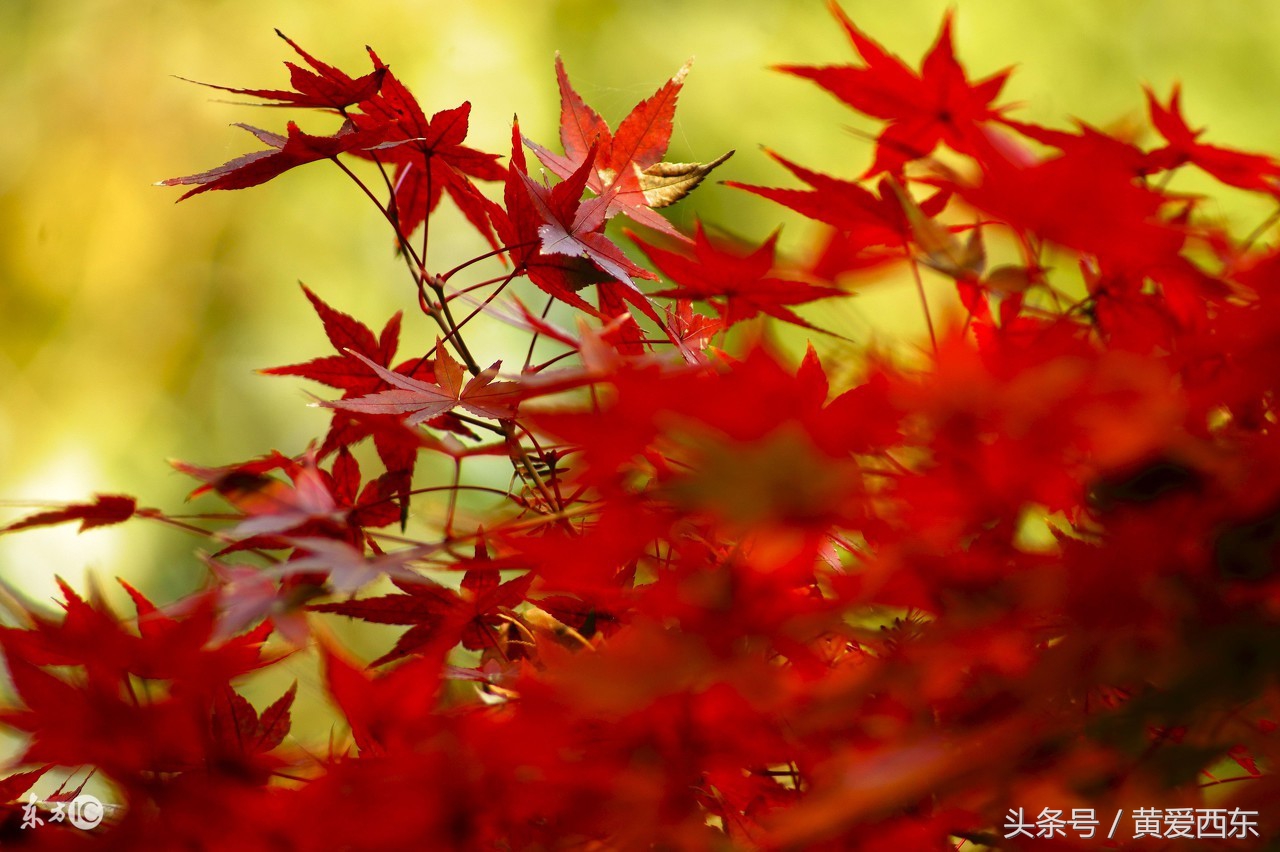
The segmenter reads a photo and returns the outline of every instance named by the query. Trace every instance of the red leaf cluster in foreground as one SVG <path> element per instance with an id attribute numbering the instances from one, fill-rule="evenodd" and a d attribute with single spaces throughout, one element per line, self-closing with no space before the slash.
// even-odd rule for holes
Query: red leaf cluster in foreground
<path id="1" fill-rule="evenodd" d="M 227 509 L 193 521 L 115 495 L 41 512 L 1 531 L 75 521 L 84 529 L 140 517 L 209 535 L 206 590 L 160 608 L 129 586 L 136 617 L 64 586 L 63 614 L 27 610 L 0 638 L 17 697 L 0 720 L 27 740 L 2 783 L 5 842 L 33 848 L 308 850 L 439 849 L 666 849 L 1249 848 L 1279 837 L 1276 722 L 1280 665 L 1280 250 L 1267 243 L 1275 217 L 1245 237 L 1212 218 L 1206 199 L 1170 190 L 1175 172 L 1192 165 L 1227 187 L 1280 199 L 1280 161 L 1204 142 L 1183 116 L 1179 95 L 1146 94 L 1155 142 L 1078 123 L 1068 130 L 1017 122 L 998 101 L 1007 70 L 973 83 L 954 55 L 949 15 L 918 71 L 884 49 L 835 8 L 858 62 L 825 68 L 786 66 L 882 124 L 871 167 L 858 180 L 824 175 L 773 154 L 802 186 L 739 186 L 823 224 L 823 242 L 804 257 L 779 258 L 774 239 L 742 246 L 701 225 L 686 235 L 656 212 L 687 194 L 719 163 L 664 163 L 686 67 L 612 129 L 576 92 L 558 60 L 562 155 L 513 134 L 509 160 L 464 146 L 470 104 L 429 114 L 372 50 L 373 71 L 354 78 L 293 46 L 310 70 L 290 64 L 292 89 L 231 91 L 338 116 L 332 135 L 251 130 L 268 148 L 168 184 L 204 190 L 247 188 L 314 161 L 332 160 L 376 202 L 406 263 L 422 328 L 392 317 L 380 334 L 306 290 L 333 349 L 306 362 L 265 370 L 330 387 L 331 429 L 305 451 L 216 466 L 178 463 Z M 959 309 L 926 319 L 917 358 L 846 343 L 796 362 L 760 341 L 759 326 L 774 320 L 830 332 L 823 310 L 849 296 L 866 269 L 898 271 L 939 305 L 949 289 Z M 343 720 L 324 743 L 290 733 L 294 688 L 256 705 L 243 697 L 244 679 L 303 648 L 319 653 L 324 689 Z M 97 772 L 122 806 L 91 835 L 54 822 L 24 830 L 28 787 L 63 770 Z M 493 251 L 444 272 L 431 264 L 428 222 L 446 192 Z M 368 665 L 331 637 L 337 619 L 394 626 L 399 635 Z M 525 339 L 488 368 L 466 333 L 481 312 L 515 327 Z M 627 257 L 606 224 L 618 214 L 659 233 L 634 239 L 657 273 Z M 510 463 L 510 479 L 473 475 L 479 456 Z M 530 173 L 527 146 L 559 182 Z"/>

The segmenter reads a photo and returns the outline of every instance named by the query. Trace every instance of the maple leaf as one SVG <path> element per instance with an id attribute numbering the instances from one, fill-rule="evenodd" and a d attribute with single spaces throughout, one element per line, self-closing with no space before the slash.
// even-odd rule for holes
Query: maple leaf
<path id="1" fill-rule="evenodd" d="M 497 630 L 507 623 L 499 616 L 502 611 L 511 609 L 523 601 L 533 579 L 532 572 L 504 583 L 500 581 L 497 568 L 484 566 L 485 559 L 479 559 L 479 565 L 465 572 L 459 592 L 419 577 L 415 583 L 393 578 L 392 582 L 404 593 L 310 606 L 311 610 L 334 613 L 379 624 L 412 625 L 391 650 L 370 664 L 376 666 L 410 654 L 434 654 L 451 648 L 460 643 L 467 649 L 476 650 L 498 647 L 501 643 Z"/>
<path id="2" fill-rule="evenodd" d="M 356 154 L 394 163 L 392 209 L 400 233 L 406 238 L 422 224 L 447 192 L 470 223 L 495 249 L 499 248 L 486 211 L 487 201 L 470 180 L 502 180 L 505 172 L 497 163 L 497 155 L 485 153 L 464 145 L 469 128 L 470 102 L 435 113 L 429 120 L 416 99 L 396 76 L 388 71 L 377 94 L 359 103 L 360 113 L 352 116 L 355 126 L 380 137 L 377 147 Z"/>
<path id="3" fill-rule="evenodd" d="M 603 233 L 608 196 L 581 199 L 593 158 L 553 188 L 529 179 L 517 122 L 513 123 L 512 152 L 504 195 L 505 208 L 490 204 L 490 215 L 508 247 L 515 267 L 546 293 L 574 307 L 607 320 L 626 315 L 624 299 L 661 326 L 661 321 L 646 295 L 632 282 L 632 276 L 655 279 L 653 274 L 635 265 Z M 575 292 L 590 284 L 596 284 L 600 309 L 591 306 Z M 632 354 L 638 354 L 638 328 L 623 330 L 624 344 Z"/>
<path id="4" fill-rule="evenodd" d="M 411 583 L 421 582 L 422 576 L 404 567 L 439 549 L 436 545 L 425 545 L 377 555 L 370 559 L 362 550 L 343 541 L 317 538 L 296 538 L 289 541 L 300 550 L 294 557 L 263 572 L 267 576 L 286 577 L 320 572 L 328 575 L 328 585 L 334 593 L 351 594 L 383 575 Z"/>
<path id="5" fill-rule="evenodd" d="M 276 34 L 288 44 L 314 70 L 310 71 L 291 62 L 284 63 L 290 72 L 290 82 L 294 91 L 280 90 L 235 88 L 192 81 L 209 88 L 276 101 L 268 106 L 330 109 L 339 110 L 370 98 L 378 92 L 387 69 L 371 50 L 367 49 L 374 66 L 373 72 L 354 79 L 342 71 L 317 59 L 277 29 Z"/>
<path id="6" fill-rule="evenodd" d="M 1160 284 L 1162 298 L 1179 321 L 1188 322 L 1205 313 L 1207 303 L 1223 300 L 1234 292 L 1228 283 L 1206 272 L 1181 252 L 1189 235 L 1187 227 L 1164 211 L 1174 199 L 1154 186 L 1136 182 L 1130 155 L 1120 146 L 1069 147 L 1062 153 L 1027 165 L 993 149 L 984 153 L 982 177 L 975 186 L 956 185 L 956 191 L 966 202 L 1019 230 L 1096 257 L 1103 270 L 1139 282 L 1148 278 Z"/>
<path id="7" fill-rule="evenodd" d="M 286 137 L 244 124 L 237 124 L 271 147 L 266 150 L 250 152 L 205 172 L 160 181 L 156 185 L 168 186 L 183 185 L 197 185 L 179 197 L 180 201 L 205 191 L 242 189 L 262 184 L 296 167 L 320 160 L 335 160 L 338 155 L 376 144 L 382 138 L 379 132 L 360 133 L 349 119 L 336 134 L 329 136 L 315 136 L 305 133 L 293 122 L 288 122 Z"/>
<path id="8" fill-rule="evenodd" d="M 29 661 L 42 666 L 83 666 L 90 681 L 115 683 L 131 676 L 180 681 L 200 689 L 263 666 L 260 651 L 267 634 L 229 637 L 213 642 L 214 614 L 211 607 L 189 606 L 181 616 L 163 613 L 131 585 L 119 581 L 135 604 L 137 634 L 125 630 L 126 622 L 108 607 L 96 589 L 87 602 L 59 578 L 65 614 L 59 621 L 35 611 L 26 612 L 27 629 L 0 628 L 5 645 Z"/>
<path id="9" fill-rule="evenodd" d="M 217 467 L 206 467 L 179 461 L 170 461 L 174 468 L 203 482 L 186 496 L 189 500 L 214 490 L 233 504 L 240 491 L 252 491 L 255 486 L 260 486 L 266 474 L 279 470 L 289 471 L 297 469 L 298 461 L 277 451 L 243 462 Z"/>
<path id="10" fill-rule="evenodd" d="M 1187 124 L 1181 112 L 1179 87 L 1175 85 L 1167 107 L 1161 104 L 1150 88 L 1144 88 L 1152 123 L 1168 143 L 1166 147 L 1152 151 L 1148 155 L 1153 162 L 1164 168 L 1175 168 L 1186 163 L 1191 163 L 1225 184 L 1248 190 L 1280 195 L 1280 162 L 1266 155 L 1244 152 L 1196 141 L 1205 130 L 1192 130 Z"/>
<path id="11" fill-rule="evenodd" d="M 612 133 L 606 122 L 573 89 L 561 59 L 557 53 L 556 70 L 561 96 L 560 137 L 565 154 L 561 157 L 532 142 L 524 140 L 547 168 L 565 180 L 587 166 L 586 186 L 598 196 L 608 198 L 603 214 L 605 219 L 621 213 L 641 224 L 679 238 L 679 232 L 654 210 L 675 203 L 697 187 L 707 175 L 734 154 L 733 150 L 707 164 L 661 162 L 670 142 L 677 99 L 691 63 L 687 63 L 651 97 L 637 104 Z"/>
<path id="12" fill-rule="evenodd" d="M 344 446 L 338 450 L 330 473 L 333 481 L 332 492 L 340 505 L 349 508 L 347 523 L 353 527 L 379 527 L 393 523 L 400 519 L 400 508 L 397 501 L 408 485 L 407 474 L 401 471 L 389 471 L 369 481 L 361 488 L 361 476 L 359 464 L 349 450 Z"/>
<path id="13" fill-rule="evenodd" d="M 188 697 L 171 697 L 140 705 L 124 698 L 118 685 L 108 689 L 100 684 L 64 680 L 28 662 L 6 645 L 5 656 L 13 686 L 27 709 L 10 709 L 0 712 L 0 722 L 32 735 L 22 757 L 23 762 L 73 765 L 92 763 L 119 780 L 129 781 L 149 772 L 174 772 L 201 764 L 203 757 L 198 720 Z"/>
<path id="14" fill-rule="evenodd" d="M 1137 131 L 1121 129 L 1118 133 L 1108 132 L 1074 118 L 1075 132 L 1054 129 L 1002 118 L 1001 124 L 1035 141 L 1081 157 L 1096 156 L 1104 162 L 1117 163 L 1135 177 L 1141 178 L 1160 168 L 1151 155 L 1144 152 L 1133 143 Z M 1028 168 L 1039 161 L 1034 154 L 1013 145 L 1012 141 L 991 131 L 986 137 L 990 148 L 1008 160 L 1021 163 Z M 985 161 L 989 156 L 981 153 L 978 158 Z"/>
<path id="15" fill-rule="evenodd" d="M 434 710 L 440 685 L 439 671 L 444 656 L 411 661 L 379 676 L 373 676 L 351 661 L 345 653 L 322 639 L 319 649 L 326 689 L 347 720 L 353 737 L 363 756 L 395 749 L 416 732 L 428 732 L 436 726 Z"/>
<path id="16" fill-rule="evenodd" d="M 60 581 L 65 600 L 65 617 L 56 621 L 36 612 L 26 612 L 27 630 L 3 628 L 0 639 L 16 689 L 27 709 L 0 712 L 3 723 L 34 734 L 27 758 L 65 764 L 92 763 L 126 785 L 143 773 L 182 771 L 205 761 L 207 741 L 197 729 L 210 710 L 208 700 L 236 677 L 269 663 L 261 654 L 270 627 L 216 643 L 213 638 L 214 616 L 211 606 L 187 605 L 185 615 L 163 613 L 132 587 L 121 583 L 134 601 L 138 613 L 135 633 L 96 594 L 86 602 Z M 138 678 L 168 683 L 161 694 L 140 702 L 135 686 Z M 77 669 L 66 680 L 43 670 L 50 666 Z"/>
<path id="17" fill-rule="evenodd" d="M 312 522 L 338 521 L 339 517 L 338 507 L 325 476 L 310 455 L 301 461 L 275 454 L 245 464 L 211 468 L 171 460 L 171 465 L 181 472 L 202 480 L 205 484 L 193 492 L 192 497 L 211 488 L 247 517 L 228 532 L 229 536 L 243 539 L 288 531 Z M 274 469 L 282 469 L 291 478 L 289 483 L 265 474 Z"/>
<path id="18" fill-rule="evenodd" d="M 478 416 L 490 419 L 505 420 L 514 418 L 519 397 L 517 383 L 502 381 L 494 382 L 500 362 L 472 377 L 463 385 L 464 367 L 449 354 L 441 340 L 436 345 L 435 382 L 423 382 L 389 370 L 358 353 L 353 353 L 393 388 L 357 398 L 318 403 L 325 407 L 375 414 L 406 415 L 404 422 L 409 426 L 432 419 L 460 407 Z"/>
<path id="19" fill-rule="evenodd" d="M 217 587 L 190 600 L 189 606 L 196 606 L 216 613 L 216 623 L 213 629 L 213 638 L 223 640 L 237 635 L 255 625 L 268 636 L 273 630 L 296 647 L 305 647 L 310 639 L 310 631 L 301 606 L 322 592 L 317 587 L 296 587 L 286 592 L 277 580 L 255 567 L 226 564 L 204 555 L 203 559 L 219 582 Z"/>
<path id="20" fill-rule="evenodd" d="M 42 767 L 24 772 L 15 773 L 0 779 L 0 803 L 7 803 L 15 801 L 43 776 L 49 769 L 53 768 L 53 764 L 47 764 Z"/>
<path id="21" fill-rule="evenodd" d="M 386 388 L 386 383 L 375 373 L 371 373 L 356 354 L 403 375 L 426 380 L 434 379 L 433 362 L 425 357 L 407 360 L 393 367 L 393 360 L 399 341 L 401 314 L 396 312 L 376 337 L 369 327 L 329 305 L 303 284 L 302 289 L 321 320 L 327 337 L 338 354 L 319 357 L 305 363 L 265 369 L 263 374 L 300 376 L 343 391 L 343 399 L 352 399 Z M 398 483 L 396 491 L 402 507 L 408 506 L 409 483 L 416 465 L 418 451 L 426 438 L 425 433 L 405 427 L 402 421 L 379 417 L 357 417 L 355 412 L 334 410 L 330 427 L 318 453 L 321 457 L 371 436 L 389 477 L 394 477 Z M 429 423 L 434 428 L 456 431 L 464 427 L 449 413 Z"/>
<path id="22" fill-rule="evenodd" d="M 263 628 L 219 636 L 216 629 L 217 613 L 199 599 L 193 605 L 171 613 L 160 610 L 136 589 L 122 580 L 118 580 L 135 605 L 137 631 L 141 639 L 137 656 L 142 661 L 133 672 L 143 677 L 188 682 L 204 689 L 208 685 L 226 681 L 269 664 L 274 658 L 263 656 L 263 645 L 270 630 Z"/>
<path id="23" fill-rule="evenodd" d="M 535 205 L 529 186 L 526 163 L 517 119 L 512 127 L 512 149 L 504 186 L 504 205 L 489 202 L 489 215 L 502 241 L 506 246 L 517 273 L 523 272 L 538 287 L 553 297 L 589 314 L 600 316 L 600 311 L 576 293 L 586 286 L 610 281 L 610 276 L 586 258 L 564 254 L 543 253 L 540 228 L 547 223 Z"/>
<path id="24" fill-rule="evenodd" d="M 281 744 L 291 728 L 290 710 L 296 696 L 297 686 L 296 680 L 281 696 L 259 714 L 245 698 L 228 686 L 218 693 L 213 709 L 210 722 L 215 746 L 231 754 L 251 755 L 272 750 Z"/>
<path id="25" fill-rule="evenodd" d="M 778 235 L 776 231 L 760 246 L 746 253 L 719 246 L 712 242 L 699 222 L 696 227 L 692 254 L 666 250 L 644 242 L 634 234 L 628 234 L 660 271 L 678 286 L 653 295 L 708 302 L 721 316 L 726 327 L 763 313 L 778 319 L 809 328 L 813 326 L 786 307 L 843 294 L 841 291 L 804 282 L 776 277 L 775 252 Z"/>
<path id="26" fill-rule="evenodd" d="M 834 0 L 828 2 L 864 65 L 822 66 L 778 65 L 778 70 L 812 80 L 855 110 L 888 123 L 878 138 L 874 161 L 864 177 L 886 171 L 897 174 L 906 162 L 930 155 L 941 142 L 962 153 L 970 153 L 974 144 L 975 128 L 983 122 L 1000 118 L 1001 108 L 992 106 L 1012 70 L 1006 69 L 971 84 L 955 56 L 952 41 L 952 11 L 945 14 L 937 39 L 925 56 L 919 75 L 858 28 Z"/>
<path id="27" fill-rule="evenodd" d="M 606 209 L 610 199 L 609 194 L 583 200 L 582 195 L 594 158 L 594 147 L 585 164 L 553 188 L 534 181 L 526 174 L 522 176 L 535 210 L 542 222 L 537 227 L 541 253 L 586 258 L 607 275 L 625 285 L 632 286 L 631 276 L 650 277 L 645 271 L 631 263 L 603 233 Z"/>
<path id="28" fill-rule="evenodd" d="M 398 312 L 392 316 L 379 335 L 375 336 L 369 327 L 326 303 L 304 284 L 300 286 L 321 320 L 326 335 L 338 355 L 319 357 L 305 363 L 259 370 L 262 374 L 299 376 L 333 387 L 353 395 L 368 393 L 381 387 L 381 381 L 372 376 L 351 354 L 358 353 L 389 368 L 398 344 L 402 313 Z M 422 359 L 406 362 L 399 368 L 427 378 L 431 377 L 430 362 Z"/>
<path id="29" fill-rule="evenodd" d="M 0 534 L 25 529 L 77 521 L 81 522 L 78 533 L 89 529 L 121 523 L 133 517 L 137 511 L 136 499 L 126 495 L 96 495 L 91 503 L 72 504 L 60 509 L 49 510 L 26 517 L 0 528 Z"/>
<path id="30" fill-rule="evenodd" d="M 983 162 L 983 173 L 977 186 L 959 186 L 956 191 L 974 206 L 1020 228 L 1085 253 L 1093 254 L 1124 267 L 1149 270 L 1177 255 L 1185 239 L 1185 230 L 1164 222 L 1159 214 L 1170 199 L 1155 189 L 1135 183 L 1130 161 L 1122 150 L 1089 147 L 1069 149 L 1028 166 L 992 152 Z"/>
<path id="31" fill-rule="evenodd" d="M 665 324 L 675 338 L 685 345 L 687 352 L 700 353 L 708 347 L 712 338 L 726 328 L 724 322 L 702 314 L 694 313 L 691 299 L 676 299 L 673 304 L 665 307 Z"/>
<path id="32" fill-rule="evenodd" d="M 917 236 L 904 206 L 898 185 L 886 178 L 880 181 L 874 192 L 858 184 L 805 168 L 766 148 L 767 154 L 810 187 L 806 189 L 775 188 L 728 181 L 727 185 L 764 197 L 783 205 L 808 218 L 825 223 L 836 230 L 822 256 L 813 265 L 812 271 L 829 281 L 845 270 L 865 268 L 906 257 L 905 247 Z M 952 194 L 949 189 L 942 189 L 915 205 L 923 216 L 934 217 L 945 208 Z"/>

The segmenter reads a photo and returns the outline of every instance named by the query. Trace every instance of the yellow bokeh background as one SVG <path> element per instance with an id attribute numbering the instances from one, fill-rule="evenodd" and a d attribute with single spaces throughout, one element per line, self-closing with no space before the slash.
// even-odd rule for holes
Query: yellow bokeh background
<path id="1" fill-rule="evenodd" d="M 294 454 L 325 429 L 326 414 L 309 406 L 301 381 L 255 376 L 254 369 L 306 360 L 328 346 L 295 282 L 304 281 L 335 305 L 378 327 L 395 310 L 414 305 L 384 223 L 339 172 L 319 162 L 252 190 L 206 194 L 174 206 L 179 190 L 152 186 L 157 179 L 198 172 L 259 146 L 230 123 L 240 121 L 279 130 L 286 112 L 227 103 L 238 99 L 176 79 L 174 75 L 233 86 L 283 88 L 290 51 L 271 31 L 278 27 L 321 58 L 360 74 L 369 68 L 363 45 L 372 44 L 431 112 L 472 100 L 471 145 L 506 155 L 513 112 L 528 137 L 554 147 L 558 104 L 552 61 L 558 49 L 584 97 L 615 122 L 691 56 L 697 59 L 682 96 L 669 159 L 704 160 L 737 149 L 716 178 L 787 185 L 789 178 L 759 150 L 765 145 L 805 164 L 851 178 L 869 163 L 870 146 L 848 127 L 872 128 L 811 84 L 768 70 L 770 64 L 848 63 L 852 50 L 822 3 L 805 0 L 490 0 L 452 3 L 398 0 L 314 4 L 283 0 L 5 0 L 0 5 L 0 105 L 8 119 L 0 138 L 0 494 L 0 521 L 20 516 L 32 502 L 82 499 L 95 491 L 133 493 L 145 504 L 178 511 L 192 483 L 169 469 L 168 457 L 219 465 L 277 449 Z M 1249 149 L 1280 149 L 1280 114 L 1272 107 L 1280 82 L 1280 5 L 1262 0 L 1036 0 L 959 0 L 957 50 L 973 77 L 1018 64 L 1003 100 L 1024 102 L 1019 118 L 1061 125 L 1070 114 L 1100 124 L 1142 115 L 1141 82 L 1164 94 L 1179 79 L 1189 120 L 1210 127 L 1208 139 Z M 190 554 L 200 541 L 137 523 L 78 536 L 69 528 L 0 537 L 0 580 L 39 600 L 51 597 L 55 573 L 81 586 L 86 572 L 130 577 L 164 602 L 199 584 L 204 570 Z M 687 226 L 695 215 L 757 240 L 784 223 L 783 246 L 795 250 L 813 237 L 812 227 L 767 202 L 710 182 L 673 212 Z M 946 0 L 862 1 L 845 6 L 865 29 L 913 65 L 934 38 Z M 855 338 L 874 328 L 919 332 L 919 319 L 893 300 L 868 293 L 834 323 Z M 433 232 L 433 264 L 442 269 L 481 249 L 448 204 Z M 1248 227 L 1266 208 L 1235 200 L 1218 212 Z M 422 352 L 435 331 L 411 315 L 405 341 Z M 501 335 L 484 332 L 475 344 L 486 362 L 503 356 Z M 325 130 L 323 118 L 303 115 L 303 126 Z"/>

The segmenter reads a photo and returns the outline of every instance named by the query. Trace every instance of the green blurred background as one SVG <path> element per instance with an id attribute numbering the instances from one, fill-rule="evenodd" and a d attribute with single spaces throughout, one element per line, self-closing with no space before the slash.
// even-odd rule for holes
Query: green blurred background
<path id="1" fill-rule="evenodd" d="M 869 163 L 869 144 L 845 128 L 868 127 L 816 86 L 768 70 L 769 64 L 851 62 L 852 49 L 818 0 L 613 0 L 301 3 L 294 0 L 7 0 L 0 3 L 0 107 L 8 117 L 0 139 L 0 494 L 0 521 L 23 514 L 19 501 L 80 499 L 96 491 L 138 494 L 144 504 L 179 510 L 192 482 L 170 471 L 165 458 L 220 465 L 277 448 L 294 454 L 325 429 L 326 414 L 309 406 L 302 381 L 254 376 L 256 368 L 301 361 L 326 351 L 328 344 L 295 282 L 304 281 L 332 303 L 375 326 L 413 300 L 384 224 L 336 169 L 316 163 L 258 189 L 204 195 L 174 206 L 179 190 L 151 186 L 157 179 L 199 172 L 259 146 L 231 122 L 282 128 L 285 112 L 237 105 L 173 75 L 233 86 L 286 88 L 288 49 L 271 31 L 277 26 L 319 57 L 357 74 L 369 70 L 363 46 L 372 45 L 431 111 L 473 101 L 471 144 L 506 155 L 513 112 L 530 138 L 555 146 L 558 101 L 552 62 L 558 49 L 583 96 L 614 123 L 692 55 L 697 58 L 681 99 L 670 160 L 705 160 L 738 149 L 716 178 L 787 185 L 788 177 L 759 151 L 764 144 L 804 164 L 852 178 Z M 1175 78 L 1185 83 L 1185 112 L 1216 141 L 1262 150 L 1279 148 L 1280 4 L 1264 1 L 958 0 L 957 51 L 973 77 L 1019 64 L 1003 100 L 1028 103 L 1015 116 L 1057 124 L 1072 114 L 1100 124 L 1141 115 L 1143 81 L 1165 94 Z M 49 598 L 55 573 L 81 586 L 86 573 L 128 576 L 163 602 L 199 583 L 203 570 L 190 553 L 200 542 L 145 523 L 77 535 L 67 528 L 0 537 L 0 578 L 38 599 Z M 710 183 L 673 210 L 686 225 L 694 213 L 757 240 L 784 222 L 783 246 L 797 248 L 813 238 L 812 228 L 765 201 Z M 934 38 L 946 0 L 846 3 L 854 20 L 913 65 Z M 874 291 L 840 309 L 829 324 L 852 337 L 922 331 L 915 306 Z M 441 269 L 480 250 L 448 203 L 433 231 L 433 265 Z M 433 330 L 411 315 L 406 338 L 419 351 L 433 340 Z M 502 337 L 486 332 L 477 340 L 482 359 L 502 357 Z M 1265 210 L 1235 204 L 1222 212 L 1246 225 Z M 302 115 L 303 126 L 325 130 L 328 124 Z"/>

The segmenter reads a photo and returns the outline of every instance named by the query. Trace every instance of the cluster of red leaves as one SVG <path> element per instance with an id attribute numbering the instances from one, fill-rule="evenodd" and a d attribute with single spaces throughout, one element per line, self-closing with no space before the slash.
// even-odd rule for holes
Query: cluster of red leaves
<path id="1" fill-rule="evenodd" d="M 93 766 L 117 789 L 124 813 L 94 836 L 121 849 L 924 849 L 1074 847 L 1075 839 L 1004 838 L 1008 810 L 1233 806 L 1262 813 L 1261 835 L 1274 841 L 1280 653 L 1280 250 L 1231 233 L 1202 214 L 1202 201 L 1167 189 L 1174 171 L 1192 164 L 1229 187 L 1280 197 L 1280 161 L 1198 141 L 1178 103 L 1147 95 L 1157 148 L 1080 123 L 1071 131 L 1018 123 L 995 104 L 1008 71 L 973 83 L 953 54 L 949 16 L 918 72 L 883 49 L 833 6 L 861 64 L 784 70 L 815 81 L 862 114 L 884 121 L 871 168 L 858 181 L 826 176 L 774 155 L 807 189 L 742 186 L 829 227 L 819 251 L 780 265 L 772 238 L 752 248 L 677 230 L 655 211 L 693 189 L 714 164 L 663 163 L 685 68 L 612 129 L 577 95 L 559 61 L 562 156 L 514 135 L 507 167 L 464 145 L 469 104 L 427 115 L 373 51 L 373 72 L 354 78 L 296 49 L 311 70 L 291 66 L 293 91 L 231 90 L 342 117 L 331 136 L 250 130 L 270 148 L 172 183 L 219 190 L 253 186 L 307 162 L 355 157 L 386 181 L 378 208 L 395 230 L 424 317 L 436 325 L 399 364 L 400 315 L 379 334 L 307 291 L 335 352 L 270 374 L 302 376 L 340 391 L 328 434 L 308 451 L 218 467 L 179 465 L 227 502 L 208 591 L 160 610 L 130 588 L 139 615 L 131 623 L 67 588 L 64 616 L 33 614 L 0 635 L 18 700 L 0 719 L 31 739 L 1 789 L 12 803 L 51 767 Z M 797 366 L 758 344 L 732 355 L 714 345 L 730 327 L 773 319 L 818 328 L 815 300 L 844 297 L 859 270 L 892 264 L 932 289 L 953 288 L 963 309 L 916 364 L 869 355 L 851 372 L 810 351 Z M 325 688 L 347 724 L 327 748 L 288 736 L 292 691 L 258 712 L 234 688 L 246 673 L 277 662 L 262 649 L 271 633 L 320 654 Z M 410 242 L 446 192 L 495 251 L 441 275 Z M 483 310 L 532 337 L 522 368 L 482 367 L 466 344 L 464 325 Z M 79 521 L 82 529 L 138 517 L 197 527 L 115 495 L 18 520 L 7 529 Z M 393 647 L 364 667 L 321 627 L 335 616 L 406 628 Z M 455 472 L 482 454 L 511 460 L 509 489 L 425 481 L 417 460 L 443 456 Z M 655 244 L 632 237 L 669 284 L 645 290 L 636 281 L 659 277 L 628 258 L 604 229 L 617 214 L 664 233 Z M 584 315 L 571 332 L 511 295 L 524 282 Z M 71 848 L 83 836 L 13 831 L 32 848 Z M 482 260 L 504 265 L 502 275 L 460 288 L 453 278 Z M 529 175 L 526 145 L 561 182 L 550 185 Z M 386 529 L 411 518 L 435 532 L 415 539 Z M 502 182 L 493 200 L 474 181 Z M 456 320 L 459 297 L 477 308 Z M 555 353 L 536 363 L 534 341 Z"/>

